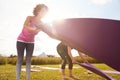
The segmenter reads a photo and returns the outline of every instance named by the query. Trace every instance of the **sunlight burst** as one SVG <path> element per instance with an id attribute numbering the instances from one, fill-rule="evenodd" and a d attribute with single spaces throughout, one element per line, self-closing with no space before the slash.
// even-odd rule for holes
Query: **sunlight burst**
<path id="1" fill-rule="evenodd" d="M 49 13 L 41 20 L 45 23 L 49 23 L 48 24 L 52 25 L 52 22 L 56 20 L 59 21 L 63 20 L 65 17 L 63 15 L 59 15 L 55 14 L 57 15 Z"/>

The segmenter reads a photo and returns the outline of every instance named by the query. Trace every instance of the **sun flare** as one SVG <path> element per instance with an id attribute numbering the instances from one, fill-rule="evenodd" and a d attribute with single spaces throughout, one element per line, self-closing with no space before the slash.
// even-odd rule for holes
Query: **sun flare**
<path id="1" fill-rule="evenodd" d="M 54 20 L 60 21 L 66 18 L 63 16 L 65 15 L 59 14 L 60 15 L 48 13 L 42 20 L 44 23 L 48 23 L 50 24 L 54 21 L 56 21 Z"/>

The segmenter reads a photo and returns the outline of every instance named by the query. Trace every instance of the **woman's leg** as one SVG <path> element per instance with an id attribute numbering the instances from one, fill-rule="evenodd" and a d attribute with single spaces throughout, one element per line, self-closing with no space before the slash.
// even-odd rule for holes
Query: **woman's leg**
<path id="1" fill-rule="evenodd" d="M 61 68 L 62 77 L 65 78 L 65 69 L 66 63 L 66 59 L 62 59 Z"/>
<path id="2" fill-rule="evenodd" d="M 65 78 L 67 78 L 65 76 L 65 72 L 66 62 L 67 64 L 66 60 L 65 55 L 59 53 L 59 55 L 60 55 L 62 59 L 61 68 L 62 77 Z"/>
<path id="3" fill-rule="evenodd" d="M 66 58 L 68 62 L 69 66 L 68 69 L 69 67 L 69 76 L 72 77 L 72 72 L 73 64 L 71 59 L 69 55 L 66 55 Z"/>
<path id="4" fill-rule="evenodd" d="M 30 80 L 30 76 L 31 64 L 31 58 L 33 53 L 34 47 L 34 43 L 28 43 L 26 46 L 26 80 Z"/>
<path id="5" fill-rule="evenodd" d="M 17 47 L 17 51 L 18 57 L 16 65 L 16 80 L 20 80 L 21 68 L 23 60 L 24 55 L 25 43 L 19 42 L 17 42 L 17 46 L 15 47 Z"/>
<path id="6" fill-rule="evenodd" d="M 62 77 L 64 78 L 68 78 L 65 76 L 65 72 L 66 60 L 66 56 L 65 55 L 67 50 L 59 45 L 57 47 L 57 51 L 61 58 L 62 58 L 61 69 Z"/>

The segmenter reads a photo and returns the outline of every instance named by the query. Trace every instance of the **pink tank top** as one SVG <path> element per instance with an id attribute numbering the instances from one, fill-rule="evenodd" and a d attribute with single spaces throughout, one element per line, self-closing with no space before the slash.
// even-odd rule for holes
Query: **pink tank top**
<path id="1" fill-rule="evenodd" d="M 30 43 L 34 43 L 34 39 L 36 34 L 38 33 L 33 31 L 28 30 L 25 28 L 23 28 L 22 31 L 18 37 L 17 40 L 23 42 Z M 32 20 L 30 22 L 30 26 L 32 27 L 36 27 L 38 25 L 34 24 L 33 17 Z"/>

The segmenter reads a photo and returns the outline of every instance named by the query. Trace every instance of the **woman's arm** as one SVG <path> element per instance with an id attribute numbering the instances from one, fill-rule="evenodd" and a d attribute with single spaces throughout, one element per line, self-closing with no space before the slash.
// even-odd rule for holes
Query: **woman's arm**
<path id="1" fill-rule="evenodd" d="M 32 18 L 31 16 L 28 16 L 25 21 L 24 24 L 24 28 L 25 28 L 31 31 L 36 30 L 36 27 L 32 27 L 30 26 L 30 22 Z"/>
<path id="2" fill-rule="evenodd" d="M 32 27 L 30 24 L 32 17 L 33 16 L 28 16 L 25 21 L 24 24 L 24 28 L 25 28 L 31 32 L 33 33 L 31 34 L 37 34 L 40 30 L 41 32 L 41 29 L 36 27 Z"/>
<path id="3" fill-rule="evenodd" d="M 56 39 L 61 40 L 60 36 L 57 34 L 54 28 L 55 27 L 50 27 L 50 25 L 46 24 L 42 23 L 44 24 L 41 24 L 39 28 L 44 32 L 50 36 L 52 38 Z"/>
<path id="4" fill-rule="evenodd" d="M 71 50 L 71 49 L 68 45 L 68 54 L 72 60 L 72 63 L 77 63 L 77 62 L 72 55 Z"/>
<path id="5" fill-rule="evenodd" d="M 83 62 L 87 63 L 89 62 L 85 59 L 80 51 L 78 51 L 79 56 L 80 56 L 83 61 Z"/>

